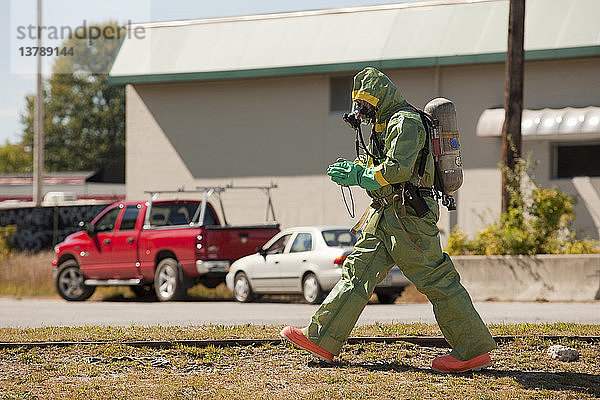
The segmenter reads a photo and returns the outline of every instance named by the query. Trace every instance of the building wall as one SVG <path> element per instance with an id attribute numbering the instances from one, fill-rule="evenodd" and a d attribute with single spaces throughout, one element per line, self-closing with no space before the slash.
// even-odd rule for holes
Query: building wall
<path id="1" fill-rule="evenodd" d="M 238 185 L 267 185 L 273 182 L 280 186 L 272 194 L 277 219 L 285 226 L 321 224 L 350 224 L 338 186 L 332 183 L 323 172 L 339 156 L 353 158 L 353 135 L 340 118 L 321 111 L 328 106 L 327 76 L 241 82 L 243 89 L 224 83 L 127 86 L 127 157 L 131 163 L 127 168 L 126 186 L 128 199 L 144 198 L 146 190 L 174 190 L 179 188 L 194 189 L 198 186 L 224 185 L 230 183 Z M 266 197 L 260 192 L 230 191 L 222 196 L 230 223 L 248 223 L 265 221 Z M 357 214 L 368 206 L 368 198 L 359 190 L 353 189 Z"/>
<path id="2" fill-rule="evenodd" d="M 354 139 L 352 131 L 344 124 L 339 113 L 329 113 L 329 75 L 310 75 L 304 76 L 224 81 L 135 85 L 127 87 L 127 198 L 144 198 L 144 190 L 171 190 L 183 187 L 190 189 L 203 185 L 234 183 L 240 185 L 277 183 L 280 187 L 272 193 L 277 216 L 283 226 L 313 224 L 351 224 L 338 188 L 325 176 L 326 167 L 338 157 L 354 158 Z M 458 213 L 442 213 L 439 226 L 445 232 L 456 223 L 468 233 L 473 233 L 496 216 L 500 207 L 500 174 L 497 167 L 501 153 L 501 138 L 476 138 L 475 129 L 479 117 L 486 108 L 502 106 L 504 91 L 504 64 L 485 64 L 385 71 L 413 105 L 420 107 L 438 94 L 456 102 L 466 180 L 458 193 Z M 525 78 L 525 108 L 532 108 L 600 105 L 600 81 L 596 78 L 600 65 L 600 57 L 582 59 L 527 62 Z M 252 194 L 232 191 L 223 196 L 230 223 L 261 221 L 265 216 L 265 198 L 261 193 Z M 551 166 L 550 143 L 525 142 L 524 151 L 533 151 L 532 159 L 540 161 L 536 177 L 543 186 L 556 183 L 549 174 Z M 369 202 L 361 190 L 354 189 L 358 218 Z M 560 186 L 575 194 L 572 184 L 561 179 Z M 593 225 L 581 218 L 588 234 L 594 231 Z M 578 204 L 579 215 L 586 215 L 585 205 Z M 591 180 L 598 190 L 598 180 Z"/>

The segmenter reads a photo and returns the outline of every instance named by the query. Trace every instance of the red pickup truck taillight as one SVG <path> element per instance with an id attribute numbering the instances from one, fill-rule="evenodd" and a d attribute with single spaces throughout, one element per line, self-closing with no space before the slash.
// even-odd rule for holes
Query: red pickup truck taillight
<path id="1" fill-rule="evenodd" d="M 195 253 L 196 259 L 202 259 L 206 251 L 205 244 L 205 240 L 204 235 L 201 233 L 196 236 L 195 241 Z"/>

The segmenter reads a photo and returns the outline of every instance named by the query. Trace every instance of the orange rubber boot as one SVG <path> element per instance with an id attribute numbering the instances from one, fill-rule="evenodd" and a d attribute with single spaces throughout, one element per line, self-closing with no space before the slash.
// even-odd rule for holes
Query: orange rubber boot
<path id="1" fill-rule="evenodd" d="M 486 353 L 466 361 L 460 361 L 450 355 L 441 356 L 433 360 L 432 365 L 433 369 L 440 372 L 453 373 L 457 373 L 469 371 L 477 371 L 483 369 L 491 364 L 491 359 L 489 353 Z"/>
<path id="2" fill-rule="evenodd" d="M 329 352 L 321 347 L 314 344 L 309 339 L 305 337 L 301 330 L 290 326 L 286 326 L 280 333 L 281 336 L 286 339 L 292 343 L 296 346 L 309 352 L 316 356 L 319 359 L 328 363 L 333 363 L 333 354 Z"/>

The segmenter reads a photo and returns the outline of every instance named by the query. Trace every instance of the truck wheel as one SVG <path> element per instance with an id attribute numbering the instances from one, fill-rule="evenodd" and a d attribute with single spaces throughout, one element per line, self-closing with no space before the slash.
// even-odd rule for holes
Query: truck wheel
<path id="1" fill-rule="evenodd" d="M 322 301 L 323 297 L 323 292 L 317 279 L 314 274 L 310 273 L 305 276 L 302 283 L 303 295 L 306 302 L 310 304 L 318 304 Z"/>
<path id="2" fill-rule="evenodd" d="M 159 301 L 170 301 L 182 299 L 186 292 L 185 284 L 180 276 L 180 273 L 177 261 L 172 258 L 165 258 L 158 263 L 155 274 L 154 286 L 156 295 Z"/>
<path id="3" fill-rule="evenodd" d="M 233 294 L 236 301 L 241 302 L 250 302 L 254 300 L 255 296 L 253 292 L 247 277 L 242 271 L 235 276 L 234 283 L 234 287 Z"/>
<path id="4" fill-rule="evenodd" d="M 75 260 L 67 260 L 59 265 L 56 281 L 56 287 L 59 294 L 63 299 L 70 301 L 84 301 L 91 297 L 95 290 L 95 286 L 88 286 L 84 284 L 84 276 Z"/>

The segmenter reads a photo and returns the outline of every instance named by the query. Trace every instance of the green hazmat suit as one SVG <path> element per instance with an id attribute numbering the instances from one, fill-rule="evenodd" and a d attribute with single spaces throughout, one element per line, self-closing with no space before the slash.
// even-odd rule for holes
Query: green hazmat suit
<path id="1" fill-rule="evenodd" d="M 418 290 L 426 295 L 432 304 L 435 317 L 444 336 L 453 349 L 451 355 L 464 362 L 498 347 L 474 307 L 449 256 L 441 250 L 438 227 L 439 209 L 437 201 L 430 197 L 424 197 L 430 210 L 423 218 L 419 218 L 411 207 L 407 205 L 401 210 L 402 205 L 397 202 L 376 210 L 371 210 L 365 227 L 351 254 L 347 258 L 342 268 L 342 277 L 312 317 L 310 324 L 302 330 L 303 334 L 314 343 L 335 355 L 339 353 L 376 286 L 386 276 L 393 265 L 398 265 L 408 279 L 413 282 Z M 361 160 L 373 169 L 374 178 L 380 186 L 366 192 L 373 198 L 383 198 L 393 193 L 392 184 L 410 181 L 413 185 L 433 187 L 434 163 L 431 152 L 428 156 L 422 182 L 416 177 L 420 154 L 427 136 L 419 114 L 411 107 L 388 77 L 374 68 L 367 68 L 355 75 L 352 99 L 365 101 L 378 108 L 374 129 L 384 145 L 385 154 L 377 154 L 376 149 L 370 149 L 378 157 L 383 156 L 382 162 L 374 167 L 371 160 Z"/>

